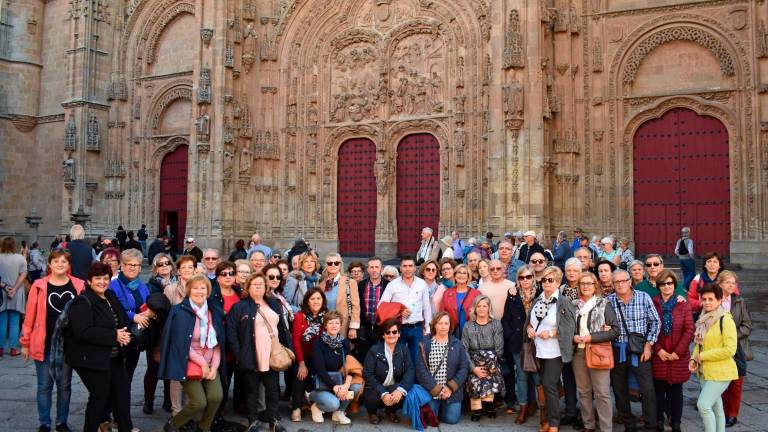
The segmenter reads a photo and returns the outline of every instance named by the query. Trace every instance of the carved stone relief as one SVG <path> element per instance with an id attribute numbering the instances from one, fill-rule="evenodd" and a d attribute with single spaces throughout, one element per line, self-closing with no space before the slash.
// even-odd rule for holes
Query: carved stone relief
<path id="1" fill-rule="evenodd" d="M 592 55 L 592 72 L 603 72 L 603 51 L 601 37 L 597 36 L 593 38 Z"/>
<path id="2" fill-rule="evenodd" d="M 77 126 L 74 117 L 70 117 L 66 124 L 65 128 L 65 132 L 64 147 L 65 151 L 75 151 L 77 148 L 77 143 L 78 139 L 77 134 Z"/>
<path id="3" fill-rule="evenodd" d="M 332 58 L 332 84 L 331 93 L 333 98 L 330 116 L 331 122 L 336 122 L 370 120 L 378 117 L 378 106 L 381 95 L 379 91 L 379 53 L 377 47 L 369 43 L 355 43 L 335 52 Z M 297 113 L 293 112 L 294 120 Z"/>
<path id="4" fill-rule="evenodd" d="M 395 116 L 408 116 L 416 114 L 426 114 L 443 112 L 445 108 L 445 90 L 444 85 L 446 50 L 442 37 L 431 34 L 416 34 L 400 40 L 394 48 L 390 68 L 390 115 Z"/>
<path id="5" fill-rule="evenodd" d="M 92 112 L 89 116 L 87 127 L 87 135 L 86 150 L 91 151 L 95 151 L 97 152 L 101 150 L 101 136 L 99 123 L 98 119 Z"/>
<path id="6" fill-rule="evenodd" d="M 519 12 L 517 9 L 512 9 L 509 14 L 505 36 L 505 45 L 503 53 L 503 65 L 504 69 L 515 68 L 524 68 L 523 38 L 521 28 Z"/>
<path id="7" fill-rule="evenodd" d="M 249 73 L 256 60 L 257 56 L 258 37 L 253 23 L 250 23 L 247 27 L 243 37 L 241 61 L 246 73 Z"/>
<path id="8" fill-rule="evenodd" d="M 69 159 L 64 160 L 62 164 L 63 172 L 63 179 L 64 183 L 74 183 L 76 178 L 75 164 L 76 164 L 75 160 L 71 158 L 67 158 Z"/>
<path id="9" fill-rule="evenodd" d="M 197 104 L 210 104 L 212 101 L 212 93 L 210 72 L 210 68 L 200 68 L 200 75 L 197 92 Z"/>
<path id="10" fill-rule="evenodd" d="M 360 13 L 357 14 L 358 18 L 356 23 L 358 27 L 369 28 L 374 28 L 383 33 L 402 23 L 416 15 L 416 11 L 411 6 L 408 1 L 394 0 L 380 0 L 378 1 L 366 1 L 363 5 Z"/>

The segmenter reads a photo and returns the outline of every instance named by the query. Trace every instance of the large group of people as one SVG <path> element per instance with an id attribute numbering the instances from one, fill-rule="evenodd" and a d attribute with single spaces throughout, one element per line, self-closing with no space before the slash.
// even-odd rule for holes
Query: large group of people
<path id="1" fill-rule="evenodd" d="M 538 411 L 539 432 L 558 431 L 563 425 L 586 431 L 612 431 L 615 423 L 627 430 L 681 430 L 684 384 L 695 376 L 702 388 L 696 405 L 706 432 L 719 432 L 737 423 L 747 362 L 753 358 L 749 338 L 752 325 L 746 303 L 740 296 L 737 277 L 715 252 L 706 255 L 702 272 L 685 283 L 655 253 L 637 261 L 628 250 L 628 241 L 610 236 L 588 239 L 580 228 L 572 246 L 562 231 L 549 249 L 531 232 L 508 234 L 497 245 L 488 239 L 463 241 L 457 232 L 437 242 L 426 228 L 415 256 L 402 256 L 398 266 L 386 266 L 380 257 L 346 264 L 340 253 L 319 254 L 301 241 L 285 254 L 262 245 L 259 237 L 247 247 L 240 241 L 227 262 L 215 248 L 195 251 L 194 238 L 186 238 L 187 250 L 177 258 L 162 250 L 151 256 L 149 278 L 142 280 L 143 250 L 107 248 L 90 257 L 59 247 L 49 252 L 46 264 L 26 294 L 22 283 L 30 269 L 10 237 L 0 242 L 0 276 L 7 285 L 0 314 L 0 356 L 7 345 L 11 354 L 35 360 L 39 432 L 67 432 L 73 369 L 89 392 L 83 431 L 134 430 L 130 409 L 132 380 L 143 352 L 147 367 L 143 380 L 143 412 L 155 414 L 155 389 L 163 382 L 162 409 L 170 414 L 163 431 L 236 431 L 239 423 L 225 420 L 230 411 L 247 418 L 250 432 L 267 423 L 271 431 L 284 431 L 281 402 L 290 406 L 290 421 L 301 422 L 305 410 L 313 423 L 350 424 L 363 407 L 371 424 L 400 423 L 404 414 L 415 430 L 438 423 L 457 424 L 465 411 L 472 421 L 497 418 L 499 410 L 523 425 Z M 630 401 L 640 398 L 642 415 L 634 415 Z M 52 421 L 54 385 L 56 389 L 56 418 Z M 73 237 L 81 237 L 82 227 L 73 227 Z"/>

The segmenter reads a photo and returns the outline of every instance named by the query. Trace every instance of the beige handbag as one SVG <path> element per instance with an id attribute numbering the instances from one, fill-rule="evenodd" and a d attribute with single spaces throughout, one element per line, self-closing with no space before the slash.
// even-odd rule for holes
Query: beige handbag
<path id="1" fill-rule="evenodd" d="M 256 310 L 262 317 L 267 324 L 271 340 L 271 347 L 269 364 L 271 370 L 280 372 L 288 369 L 292 365 L 295 360 L 295 354 L 289 349 L 281 344 L 278 337 L 275 334 L 271 326 L 260 308 Z"/>

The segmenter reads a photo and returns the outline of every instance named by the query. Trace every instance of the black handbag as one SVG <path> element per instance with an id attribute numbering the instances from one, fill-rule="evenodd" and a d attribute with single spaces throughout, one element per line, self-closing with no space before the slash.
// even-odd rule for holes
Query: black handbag
<path id="1" fill-rule="evenodd" d="M 630 332 L 626 323 L 626 319 L 624 316 L 621 304 L 621 301 L 617 299 L 617 303 L 623 327 L 628 336 L 628 347 L 630 353 L 639 355 L 643 354 L 645 347 L 646 339 L 645 335 L 640 333 L 634 332 Z"/>
<path id="2" fill-rule="evenodd" d="M 139 351 L 144 351 L 150 347 L 150 342 L 149 329 L 141 327 L 138 323 L 132 323 L 129 329 L 131 334 L 130 346 Z"/>
<path id="3" fill-rule="evenodd" d="M 747 360 L 746 355 L 744 351 L 741 346 L 737 342 L 737 349 L 735 355 L 733 357 L 737 367 L 739 377 L 745 377 L 747 374 Z M 719 322 L 720 329 L 721 335 L 723 331 L 723 318 L 721 315 Z"/>

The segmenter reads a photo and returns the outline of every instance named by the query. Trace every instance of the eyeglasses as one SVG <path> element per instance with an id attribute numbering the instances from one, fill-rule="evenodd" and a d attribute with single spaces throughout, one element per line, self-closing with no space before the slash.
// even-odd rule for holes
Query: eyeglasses
<path id="1" fill-rule="evenodd" d="M 673 281 L 665 281 L 665 282 L 658 283 L 660 287 L 665 286 L 675 286 L 675 282 Z"/>
<path id="2" fill-rule="evenodd" d="M 329 266 L 340 266 L 341 264 L 341 262 L 339 261 L 332 261 L 326 262 L 326 265 Z"/>
<path id="3" fill-rule="evenodd" d="M 435 268 L 426 268 L 425 267 L 424 272 L 435 272 L 438 270 Z"/>
<path id="4" fill-rule="evenodd" d="M 171 262 L 167 261 L 162 261 L 164 262 L 158 262 L 156 265 L 156 267 L 160 267 L 171 266 Z"/>
<path id="5" fill-rule="evenodd" d="M 122 264 L 125 266 L 129 268 L 140 268 L 141 266 L 141 264 Z"/>
<path id="6" fill-rule="evenodd" d="M 489 269 L 491 271 L 501 271 L 502 269 L 502 267 L 494 267 Z"/>
<path id="7" fill-rule="evenodd" d="M 626 283 L 630 281 L 630 279 L 624 279 L 622 280 L 613 280 L 614 284 L 621 284 Z"/>
<path id="8" fill-rule="evenodd" d="M 661 263 L 659 262 L 652 262 L 650 263 L 645 263 L 646 267 L 657 267 L 661 266 Z"/>
<path id="9" fill-rule="evenodd" d="M 541 264 L 546 262 L 547 261 L 542 259 L 539 259 L 535 260 L 530 260 L 531 263 L 536 264 Z"/>
<path id="10" fill-rule="evenodd" d="M 556 281 L 556 279 L 554 278 L 543 278 L 540 280 L 544 283 L 555 283 Z"/>
<path id="11" fill-rule="evenodd" d="M 583 286 L 586 287 L 591 286 L 595 286 L 595 283 L 593 282 L 579 282 L 579 286 Z"/>
<path id="12" fill-rule="evenodd" d="M 446 267 L 441 269 L 442 272 L 445 272 L 450 270 L 451 272 L 453 269 L 453 267 Z"/>
<path id="13" fill-rule="evenodd" d="M 281 280 L 282 278 L 282 276 L 280 275 L 267 275 L 267 278 L 270 280 Z"/>
<path id="14" fill-rule="evenodd" d="M 382 275 L 383 278 L 388 279 L 394 279 L 395 277 L 395 275 L 387 274 L 386 275 Z"/>
<path id="15" fill-rule="evenodd" d="M 231 277 L 235 275 L 235 272 L 233 271 L 224 271 L 220 273 L 219 272 L 219 276 L 226 277 Z"/>
<path id="16" fill-rule="evenodd" d="M 518 280 L 522 281 L 523 280 L 529 280 L 533 279 L 533 275 L 529 275 L 524 275 L 518 276 Z"/>
<path id="17" fill-rule="evenodd" d="M 272 255 L 272 258 L 279 259 L 283 258 L 282 257 L 281 255 Z"/>
<path id="18" fill-rule="evenodd" d="M 399 330 L 388 330 L 383 333 L 386 335 L 397 335 L 399 334 Z"/>
<path id="19" fill-rule="evenodd" d="M 220 259 L 217 257 L 204 257 L 203 259 L 207 261 L 216 260 Z"/>

